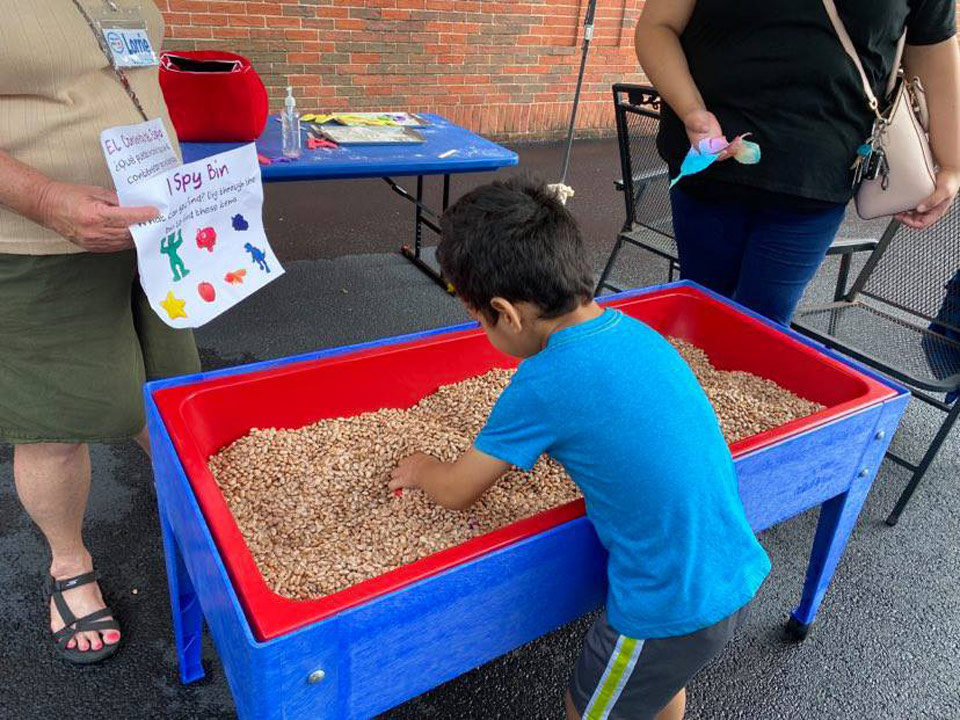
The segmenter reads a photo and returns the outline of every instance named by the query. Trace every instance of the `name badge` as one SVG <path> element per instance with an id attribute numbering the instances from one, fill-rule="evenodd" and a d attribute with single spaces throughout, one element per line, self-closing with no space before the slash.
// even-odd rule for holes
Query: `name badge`
<path id="1" fill-rule="evenodd" d="M 106 0 L 104 6 L 90 13 L 101 35 L 112 65 L 116 68 L 130 68 L 154 66 L 159 64 L 148 34 L 145 19 L 138 0 L 134 0 L 122 8 L 112 0 Z"/>
<path id="2" fill-rule="evenodd" d="M 113 65 L 118 68 L 145 67 L 158 65 L 158 59 L 153 49 L 145 27 L 135 27 L 111 26 L 102 22 L 101 29 L 106 45 L 110 53 Z"/>

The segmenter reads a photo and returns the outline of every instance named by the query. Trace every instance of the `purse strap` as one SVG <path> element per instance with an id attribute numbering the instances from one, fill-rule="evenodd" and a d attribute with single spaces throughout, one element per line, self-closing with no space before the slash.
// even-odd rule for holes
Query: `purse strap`
<path id="1" fill-rule="evenodd" d="M 838 37 L 844 49 L 853 62 L 860 76 L 862 87 L 870 108 L 874 111 L 878 119 L 883 119 L 879 109 L 879 102 L 875 95 L 854 45 L 840 17 L 834 0 L 821 0 Z M 906 30 L 898 41 L 897 50 L 890 79 L 887 86 L 888 93 L 892 90 L 895 83 L 906 38 Z"/>
<path id="2" fill-rule="evenodd" d="M 887 97 L 891 95 L 895 89 L 898 76 L 898 72 L 901 67 L 901 64 L 906 42 L 906 30 L 899 39 L 891 72 L 885 92 Z"/>

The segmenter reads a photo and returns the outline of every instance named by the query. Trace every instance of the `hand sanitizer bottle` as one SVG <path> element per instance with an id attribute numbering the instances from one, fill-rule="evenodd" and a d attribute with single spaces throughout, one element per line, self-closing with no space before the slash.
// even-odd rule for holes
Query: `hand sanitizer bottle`
<path id="1" fill-rule="evenodd" d="M 282 152 L 285 157 L 294 158 L 300 157 L 301 149 L 300 116 L 296 109 L 296 102 L 292 92 L 292 87 L 288 86 L 281 119 L 282 131 Z"/>

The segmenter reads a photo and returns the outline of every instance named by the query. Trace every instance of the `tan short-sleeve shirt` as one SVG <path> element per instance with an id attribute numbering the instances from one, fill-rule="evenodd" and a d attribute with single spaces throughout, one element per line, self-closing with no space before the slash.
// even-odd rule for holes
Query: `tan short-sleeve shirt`
<path id="1" fill-rule="evenodd" d="M 71 0 L 0 0 L 0 149 L 57 181 L 114 188 L 100 146 L 99 133 L 107 127 L 142 122 L 142 117 L 117 78 L 89 25 Z M 0 205 L 0 253 L 43 255 L 82 252 L 78 246 Z M 125 69 L 125 73 L 148 118 L 162 117 L 173 142 L 177 141 L 159 88 L 157 67 Z M 163 19 L 152 0 L 114 0 L 122 8 L 140 8 L 155 52 L 159 53 L 164 31 Z M 79 0 L 91 14 L 110 8 L 105 0 Z"/>

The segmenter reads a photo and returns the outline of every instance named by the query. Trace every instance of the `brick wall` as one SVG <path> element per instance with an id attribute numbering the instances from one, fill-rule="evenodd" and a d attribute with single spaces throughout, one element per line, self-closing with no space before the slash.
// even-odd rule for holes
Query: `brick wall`
<path id="1" fill-rule="evenodd" d="M 437 113 L 476 131 L 502 138 L 525 136 L 547 137 L 565 132 L 576 83 L 587 0 L 274 0 L 270 2 L 187 0 L 155 0 L 167 21 L 166 49 L 221 48 L 249 56 L 267 85 L 273 110 L 280 107 L 286 84 L 294 86 L 301 112 L 349 109 L 406 110 Z M 614 126 L 609 88 L 613 82 L 641 80 L 632 46 L 634 26 L 643 0 L 600 0 L 578 122 L 583 134 L 610 132 Z"/>

